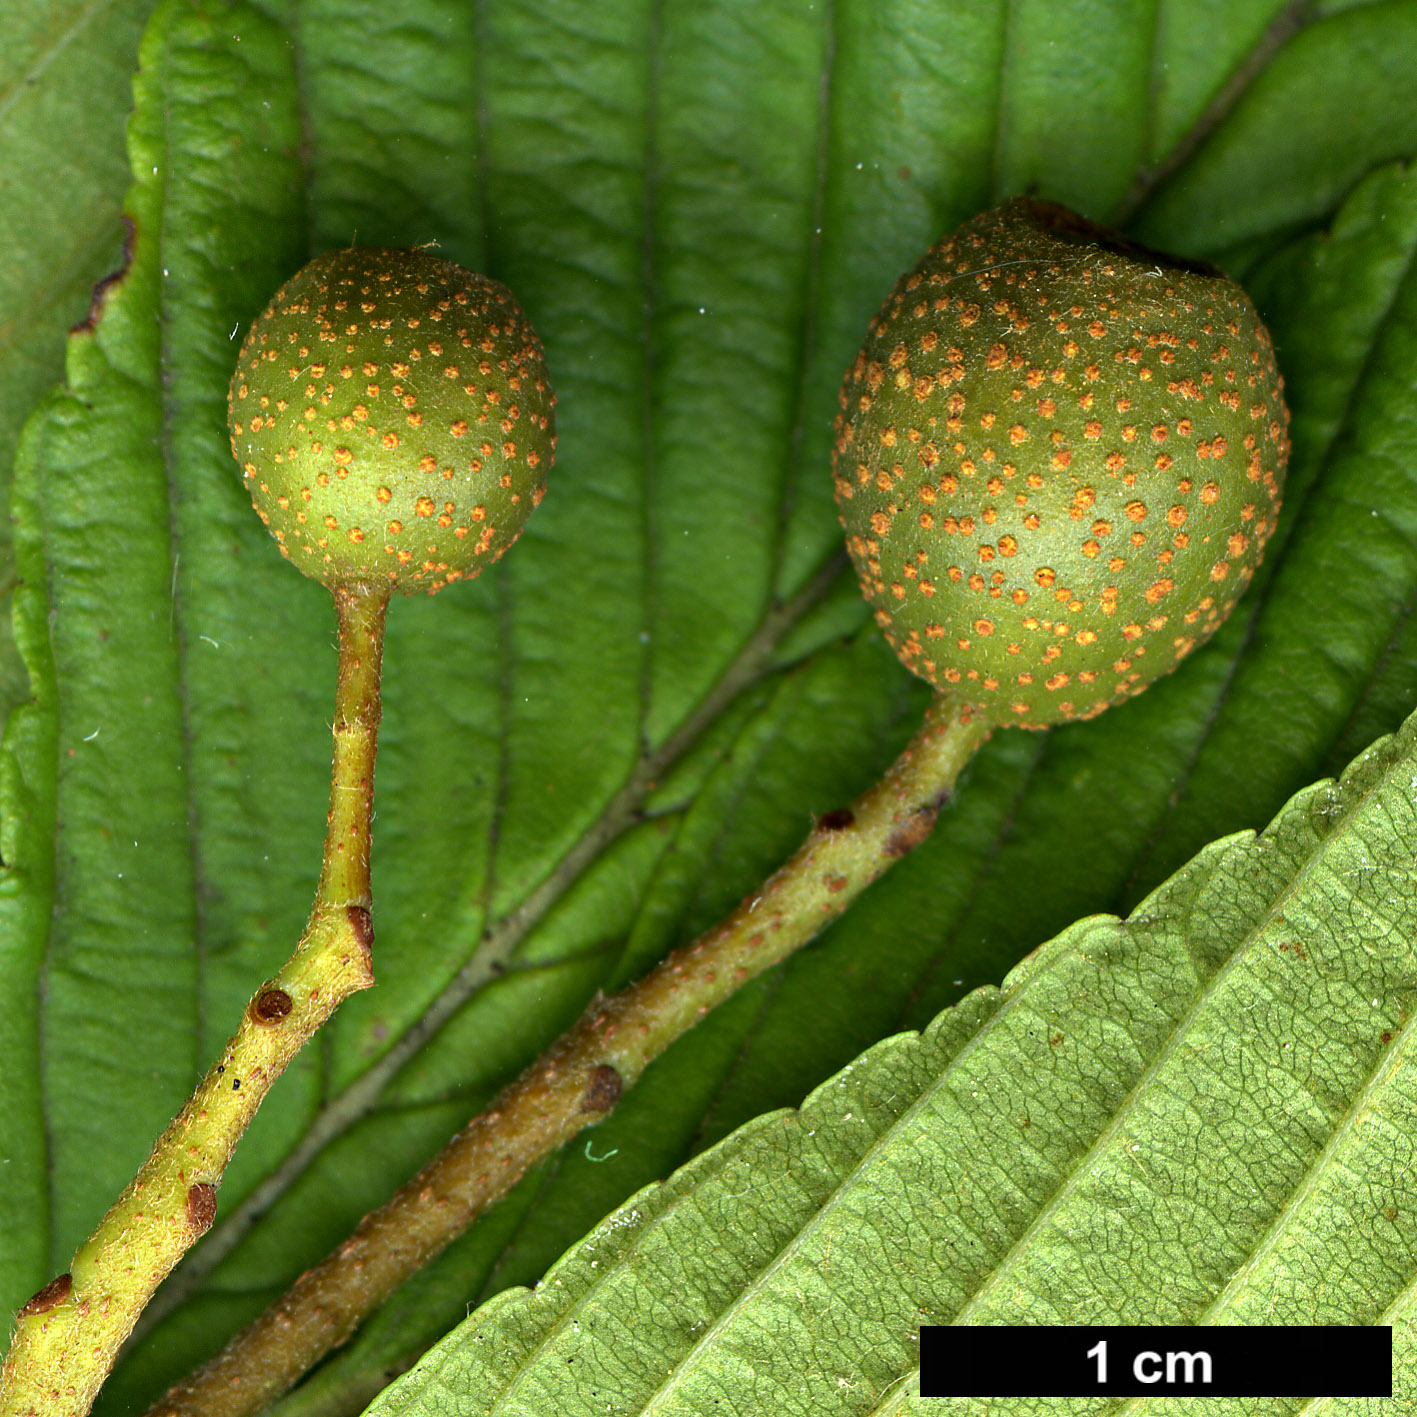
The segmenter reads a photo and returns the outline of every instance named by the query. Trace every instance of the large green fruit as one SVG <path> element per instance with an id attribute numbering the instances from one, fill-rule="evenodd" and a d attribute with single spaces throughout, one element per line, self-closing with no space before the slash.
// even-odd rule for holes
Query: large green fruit
<path id="1" fill-rule="evenodd" d="M 1268 334 L 1243 290 L 1219 271 L 1148 252 L 1056 205 L 1018 198 L 975 218 L 937 246 L 895 286 L 843 384 L 834 457 L 836 499 L 861 586 L 891 644 L 908 667 L 996 723 L 1038 728 L 1091 715 L 1144 689 L 1216 630 L 1248 583 L 1277 521 L 1288 448 L 1288 416 Z"/>
<path id="2" fill-rule="evenodd" d="M 352 247 L 316 257 L 279 290 L 245 339 L 228 395 L 231 444 L 254 504 L 286 556 L 326 586 L 388 587 L 404 593 L 433 592 L 463 577 L 475 577 L 511 545 L 542 496 L 554 453 L 554 397 L 537 335 L 504 286 L 420 250 Z"/>

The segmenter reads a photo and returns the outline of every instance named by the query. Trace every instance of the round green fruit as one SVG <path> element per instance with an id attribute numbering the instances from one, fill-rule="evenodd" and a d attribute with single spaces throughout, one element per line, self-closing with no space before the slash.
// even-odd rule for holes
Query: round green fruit
<path id="1" fill-rule="evenodd" d="M 1143 689 L 1216 631 L 1249 581 L 1277 521 L 1288 449 L 1288 416 L 1269 336 L 1242 289 L 1216 269 L 1152 253 L 1052 203 L 1017 198 L 966 223 L 903 277 L 879 313 L 841 391 L 833 464 L 838 508 L 863 592 L 906 666 L 995 723 L 1037 728 L 1091 716 Z"/>
<path id="2" fill-rule="evenodd" d="M 285 284 L 247 333 L 227 399 L 232 447 L 253 502 L 281 549 L 299 568 L 329 587 L 387 588 L 404 593 L 435 592 L 451 582 L 476 576 L 513 544 L 542 495 L 554 454 L 554 397 L 537 335 L 503 285 L 419 250 L 355 247 L 318 256 Z"/>

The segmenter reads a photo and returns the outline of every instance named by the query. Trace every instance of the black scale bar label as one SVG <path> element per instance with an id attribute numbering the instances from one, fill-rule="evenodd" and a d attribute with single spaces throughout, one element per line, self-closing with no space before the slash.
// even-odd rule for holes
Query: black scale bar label
<path id="1" fill-rule="evenodd" d="M 1294 1398 L 1333 1397 L 1392 1397 L 1392 1328 L 1368 1326 L 1215 1327 L 1041 1326 L 925 1326 L 920 1329 L 920 1389 L 922 1397 L 1064 1397 L 1169 1395 Z"/>

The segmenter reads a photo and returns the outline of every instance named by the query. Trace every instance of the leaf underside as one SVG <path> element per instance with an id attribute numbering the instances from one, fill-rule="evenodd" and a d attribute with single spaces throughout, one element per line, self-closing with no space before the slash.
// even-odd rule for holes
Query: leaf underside
<path id="1" fill-rule="evenodd" d="M 352 1412 L 482 1298 L 536 1278 L 604 1213 L 753 1116 L 800 1099 L 871 1043 L 926 1022 L 1082 915 L 1126 911 L 1210 840 L 1268 820 L 1293 793 L 1399 725 L 1417 697 L 1411 605 L 1417 588 L 1416 184 L 1395 160 L 1417 152 L 1417 4 L 1184 3 L 679 0 L 208 4 L 165 0 L 145 34 L 131 129 L 133 261 L 92 331 L 70 341 L 67 385 L 31 418 L 15 467 L 16 626 L 34 702 L 12 715 L 0 764 L 0 997 L 40 1000 L 0 1022 L 0 1296 L 11 1309 L 63 1267 L 299 932 L 314 887 L 325 808 L 334 627 L 326 594 L 281 561 L 248 506 L 226 446 L 224 392 L 237 341 L 273 289 L 312 253 L 346 243 L 421 244 L 509 283 L 541 333 L 560 398 L 560 448 L 549 495 L 513 555 L 473 586 L 391 610 L 376 812 L 376 988 L 352 1001 L 270 1097 L 221 1189 L 223 1216 L 277 1169 L 332 1104 L 405 1041 L 490 930 L 507 941 L 509 971 L 473 994 L 286 1187 L 261 1224 L 120 1367 L 99 1410 L 135 1411 L 333 1246 L 603 987 L 617 987 L 730 907 L 798 842 L 809 820 L 872 782 L 918 722 L 924 694 L 875 639 L 847 576 L 831 574 L 838 537 L 826 465 L 837 380 L 893 278 L 938 236 L 994 199 L 1031 187 L 1102 218 L 1123 208 L 1144 240 L 1232 263 L 1271 324 L 1291 398 L 1295 452 L 1283 524 L 1255 588 L 1214 642 L 1131 706 L 1051 735 L 1001 734 L 981 752 L 938 832 L 807 953 L 738 996 L 664 1057 L 584 1149 L 540 1170 L 284 1405 L 290 1413 Z M 639 755 L 676 749 L 621 831 L 604 820 Z M 555 903 L 520 937 L 506 925 L 536 890 Z M 815 585 L 787 623 L 772 610 Z"/>

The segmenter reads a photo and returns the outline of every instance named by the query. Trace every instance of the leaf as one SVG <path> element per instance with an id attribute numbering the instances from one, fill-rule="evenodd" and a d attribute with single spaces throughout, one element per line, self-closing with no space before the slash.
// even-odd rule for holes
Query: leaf
<path id="1" fill-rule="evenodd" d="M 369 1417 L 735 1411 L 839 1414 L 913 1410 L 919 1387 L 920 1324 L 1393 1324 L 1396 1364 L 1391 1407 L 1417 1399 L 1417 1022 L 1417 897 L 1412 890 L 1411 842 L 1417 831 L 1417 717 L 1359 758 L 1340 780 L 1301 791 L 1262 834 L 1240 833 L 1208 847 L 1122 921 L 1085 919 L 917 1033 L 885 1039 L 811 1094 L 800 1110 L 763 1116 L 625 1203 L 558 1262 L 534 1291 L 506 1289 L 456 1329 L 369 1409 Z M 1122 1403 L 931 1401 L 932 1411 L 1115 1411 Z M 1213 1412 L 1301 1412 L 1302 1401 L 1211 1403 Z"/>
<path id="2" fill-rule="evenodd" d="M 6 485 L 22 422 L 40 397 L 63 375 L 64 329 L 85 317 L 93 284 L 119 264 L 122 241 L 115 220 L 129 176 L 121 123 L 131 104 L 130 82 L 139 33 L 148 8 L 147 0 L 53 0 L 45 5 L 8 4 L 0 8 L 0 148 L 6 159 L 0 186 L 0 242 L 7 255 L 0 273 L 0 487 Z M 25 697 L 24 671 L 6 621 L 0 623 L 0 718 Z M 0 519 L 0 595 L 8 596 L 12 580 L 9 522 Z"/>
<path id="3" fill-rule="evenodd" d="M 307 254 L 349 242 L 424 243 L 510 283 L 542 334 L 561 399 L 561 445 L 549 495 L 513 555 L 475 585 L 391 612 L 376 813 L 377 988 L 353 1001 L 273 1093 L 223 1185 L 218 1225 L 267 1181 L 260 1221 L 117 1372 L 103 1410 L 136 1410 L 330 1248 L 574 1016 L 595 987 L 615 987 L 720 915 L 798 843 L 808 820 L 872 782 L 918 722 L 924 694 L 877 641 L 846 577 L 830 577 L 839 537 L 825 467 L 838 378 L 890 283 L 942 231 L 1026 182 L 1102 216 L 1125 199 L 1145 232 L 1181 210 L 1172 244 L 1236 254 L 1262 299 L 1294 398 L 1297 461 L 1281 537 L 1239 618 L 1177 675 L 1095 724 L 990 743 L 940 830 L 815 948 L 743 993 L 659 1062 L 584 1150 L 542 1169 L 285 1406 L 353 1412 L 398 1368 L 496 1289 L 533 1280 L 604 1213 L 754 1115 L 799 1099 L 873 1042 L 925 1021 L 1083 914 L 1125 910 L 1214 836 L 1263 823 L 1294 791 L 1400 722 L 1412 703 L 1411 352 L 1417 200 L 1405 170 L 1374 165 L 1417 148 L 1396 46 L 1371 64 L 1374 18 L 1409 25 L 1417 6 L 1166 5 L 752 0 L 438 4 L 308 0 L 242 5 L 165 0 L 147 31 L 132 129 L 134 261 L 92 332 L 71 342 L 68 384 L 29 424 L 15 510 L 28 567 L 21 621 L 36 703 L 11 720 L 1 769 L 0 997 L 39 1000 L 5 1020 L 1 1289 L 15 1305 L 63 1266 L 300 929 L 313 888 L 325 807 L 333 626 L 325 594 L 282 563 L 246 505 L 222 426 L 233 338 Z M 1366 127 L 1264 128 L 1253 84 L 1285 113 L 1329 102 L 1316 52 L 1343 82 L 1343 110 L 1381 116 Z M 1229 135 L 1241 120 L 1265 139 L 1271 187 Z"/>
<path id="4" fill-rule="evenodd" d="M 134 0 L 102 0 L 96 4 L 57 0 L 41 8 L 11 4 L 0 9 L 0 144 L 6 153 L 5 198 L 0 218 L 8 258 L 0 278 L 0 458 L 7 471 L 21 425 L 37 398 L 63 375 L 63 330 L 87 313 L 91 284 L 117 264 L 121 242 L 115 219 L 130 176 L 121 127 L 131 103 L 130 83 L 140 31 L 149 7 Z"/>

